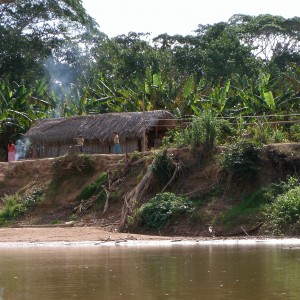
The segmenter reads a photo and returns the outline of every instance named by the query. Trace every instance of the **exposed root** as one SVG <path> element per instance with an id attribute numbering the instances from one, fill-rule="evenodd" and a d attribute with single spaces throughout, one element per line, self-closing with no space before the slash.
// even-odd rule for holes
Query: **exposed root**
<path id="1" fill-rule="evenodd" d="M 169 181 L 162 190 L 161 193 L 163 193 L 169 185 L 173 182 L 177 175 L 178 171 L 180 171 L 182 167 L 180 163 L 175 163 L 174 161 L 175 167 L 175 169 L 173 174 L 170 180 Z"/>
<path id="2" fill-rule="evenodd" d="M 142 199 L 146 192 L 149 187 L 153 177 L 153 172 L 151 167 L 150 166 L 147 172 L 137 186 L 124 196 L 124 203 L 122 208 L 121 217 L 121 226 L 122 228 L 125 224 L 128 213 L 132 213 L 135 207 L 140 205 Z"/>

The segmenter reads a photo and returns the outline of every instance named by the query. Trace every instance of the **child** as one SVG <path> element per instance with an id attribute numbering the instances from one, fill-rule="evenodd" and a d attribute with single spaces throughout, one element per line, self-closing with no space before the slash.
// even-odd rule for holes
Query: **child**
<path id="1" fill-rule="evenodd" d="M 16 148 L 12 141 L 10 139 L 8 146 L 8 160 L 9 162 L 14 161 L 15 161 L 16 149 Z"/>
<path id="2" fill-rule="evenodd" d="M 77 138 L 77 143 L 79 146 L 80 152 L 83 153 L 84 137 L 83 139 L 82 135 L 78 135 L 80 136 Z"/>

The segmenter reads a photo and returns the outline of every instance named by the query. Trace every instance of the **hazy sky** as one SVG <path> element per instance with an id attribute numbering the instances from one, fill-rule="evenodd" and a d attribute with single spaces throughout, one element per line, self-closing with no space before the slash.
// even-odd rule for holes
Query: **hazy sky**
<path id="1" fill-rule="evenodd" d="M 89 15 L 93 17 L 97 21 L 100 26 L 100 30 L 111 37 L 121 34 L 126 34 L 130 31 L 139 32 L 149 32 L 154 36 L 163 33 L 167 33 L 171 35 L 178 34 L 184 35 L 191 34 L 193 30 L 197 29 L 198 24 L 212 24 L 223 21 L 227 22 L 230 17 L 235 14 L 245 14 L 255 16 L 262 14 L 267 14 L 278 15 L 286 18 L 290 18 L 300 15 L 300 4 L 299 0 L 286 0 L 282 1 L 278 0 L 207 0 L 203 1 L 199 0 L 152 0 L 148 1 L 144 0 L 82 0 L 83 5 Z"/>

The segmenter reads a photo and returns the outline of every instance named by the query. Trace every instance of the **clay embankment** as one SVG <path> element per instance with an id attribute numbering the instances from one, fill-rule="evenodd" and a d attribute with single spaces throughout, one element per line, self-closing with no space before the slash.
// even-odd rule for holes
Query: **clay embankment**
<path id="1" fill-rule="evenodd" d="M 134 169 L 124 180 L 120 186 L 118 200 L 111 203 L 106 214 L 92 209 L 82 214 L 72 223 L 73 227 L 63 228 L 54 227 L 54 221 L 63 224 L 70 221 L 70 217 L 73 213 L 72 208 L 76 198 L 83 188 L 94 181 L 98 174 L 105 171 L 120 172 L 126 163 L 124 155 L 94 155 L 96 170 L 95 174 L 78 184 L 78 182 L 67 178 L 61 186 L 59 192 L 52 197 L 47 197 L 47 202 L 33 212 L 19 219 L 15 224 L 24 228 L 0 228 L 0 241 L 67 241 L 137 239 L 159 239 L 164 238 L 158 232 L 153 236 L 145 236 L 119 232 L 120 218 L 124 195 L 137 185 L 143 173 L 151 161 L 149 153 L 143 166 L 144 171 Z M 250 182 L 230 182 L 228 193 L 222 193 L 213 198 L 201 208 L 207 218 L 212 218 L 228 209 L 241 200 L 246 195 L 258 188 L 283 179 L 288 175 L 300 174 L 300 144 L 275 144 L 266 146 L 261 154 L 261 159 L 259 172 L 256 178 L 251 178 Z M 200 197 L 214 190 L 228 188 L 227 174 L 221 171 L 214 156 L 219 150 L 208 157 L 199 159 L 199 154 L 193 153 L 187 149 L 171 150 L 175 158 L 184 165 L 186 171 L 178 182 L 170 190 L 176 193 L 182 193 L 192 197 Z M 43 159 L 39 160 L 27 160 L 10 163 L 0 163 L 0 197 L 17 192 L 23 192 L 36 186 L 47 186 L 53 178 L 53 165 L 54 159 Z M 190 223 L 185 220 L 162 234 L 166 236 L 178 236 L 209 237 L 207 230 L 209 220 L 198 224 Z M 33 225 L 44 225 L 50 227 L 42 228 L 34 228 Z M 247 224 L 242 224 L 243 228 L 247 228 Z M 218 232 L 223 232 L 221 227 Z M 1 201 L 0 207 L 4 205 Z"/>

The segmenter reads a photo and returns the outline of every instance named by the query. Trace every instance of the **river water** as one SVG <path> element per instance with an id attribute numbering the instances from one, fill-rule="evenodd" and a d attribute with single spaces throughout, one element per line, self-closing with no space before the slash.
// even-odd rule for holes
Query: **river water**
<path id="1" fill-rule="evenodd" d="M 85 299 L 89 300 L 98 299 L 104 300 L 125 299 L 151 300 L 166 299 L 197 299 L 209 300 L 234 299 L 243 300 L 300 299 L 300 244 L 298 240 L 298 243 L 236 243 L 166 243 L 111 245 L 66 245 L 60 246 L 52 245 L 10 246 L 0 247 L 0 300 L 20 300 Z"/>

